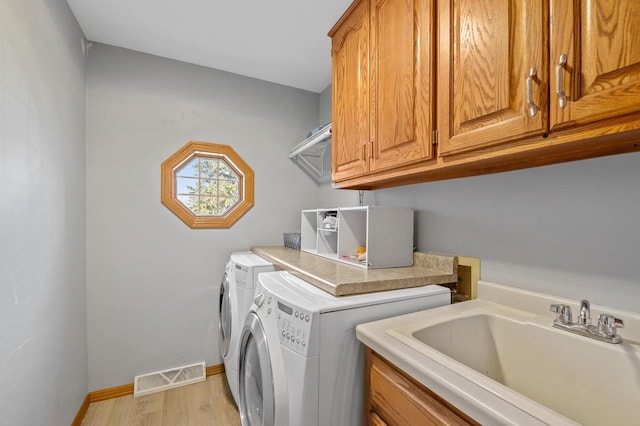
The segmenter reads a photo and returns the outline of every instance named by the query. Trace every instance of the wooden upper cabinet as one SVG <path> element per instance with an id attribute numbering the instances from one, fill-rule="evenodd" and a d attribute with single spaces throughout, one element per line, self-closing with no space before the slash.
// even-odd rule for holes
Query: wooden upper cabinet
<path id="1" fill-rule="evenodd" d="M 439 150 L 441 157 L 545 133 L 547 129 L 548 105 L 548 68 L 546 52 L 546 38 L 547 30 L 544 0 L 470 0 L 466 1 L 447 0 L 439 2 L 438 105 Z"/>
<path id="2" fill-rule="evenodd" d="M 369 13 L 367 1 L 359 1 L 351 6 L 349 10 L 329 33 L 332 38 L 332 181 L 364 175 L 368 170 L 367 154 L 366 149 L 370 140 L 369 121 Z"/>
<path id="3" fill-rule="evenodd" d="M 434 124 L 433 25 L 434 16 L 432 2 L 425 0 L 360 0 L 353 3 L 329 33 L 332 43 L 332 181 L 339 181 L 414 163 L 433 157 L 432 137 Z"/>
<path id="4" fill-rule="evenodd" d="M 371 0 L 370 8 L 371 18 L 371 35 L 370 39 L 371 53 L 371 113 L 372 145 L 370 153 L 370 173 L 418 162 L 433 157 L 432 135 L 434 128 L 434 90 L 433 21 L 434 17 L 433 2 L 428 0 Z"/>
<path id="5" fill-rule="evenodd" d="M 484 174 L 616 154 L 639 151 L 640 117 L 640 0 L 355 0 L 331 31 L 333 63 L 333 182 L 338 188 L 375 189 L 420 182 Z"/>
<path id="6" fill-rule="evenodd" d="M 640 15 L 640 1 L 567 0 L 550 0 L 550 59 L 553 72 L 553 84 L 550 105 L 551 129 L 560 129 L 571 125 L 588 123 L 640 111 Z M 562 94 L 567 99 L 561 107 Z"/>

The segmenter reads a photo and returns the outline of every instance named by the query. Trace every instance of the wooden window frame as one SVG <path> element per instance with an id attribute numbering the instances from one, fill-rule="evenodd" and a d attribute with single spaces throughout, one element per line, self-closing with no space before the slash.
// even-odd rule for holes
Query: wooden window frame
<path id="1" fill-rule="evenodd" d="M 254 204 L 254 172 L 244 160 L 228 145 L 194 141 L 190 141 L 161 164 L 161 202 L 188 226 L 195 229 L 204 228 L 229 228 L 243 216 Z M 218 157 L 233 165 L 233 169 L 239 172 L 242 176 L 242 183 L 239 193 L 239 202 L 223 216 L 200 216 L 195 214 L 181 202 L 177 199 L 176 176 L 176 170 L 181 166 L 198 155 Z"/>

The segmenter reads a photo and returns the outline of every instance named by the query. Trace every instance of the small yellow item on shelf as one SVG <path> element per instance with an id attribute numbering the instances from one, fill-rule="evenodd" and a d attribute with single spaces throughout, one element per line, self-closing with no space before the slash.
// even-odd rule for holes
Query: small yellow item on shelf
<path id="1" fill-rule="evenodd" d="M 360 246 L 362 247 L 358 247 L 355 251 L 355 254 L 359 256 L 365 253 L 366 253 L 366 247 L 364 246 Z"/>

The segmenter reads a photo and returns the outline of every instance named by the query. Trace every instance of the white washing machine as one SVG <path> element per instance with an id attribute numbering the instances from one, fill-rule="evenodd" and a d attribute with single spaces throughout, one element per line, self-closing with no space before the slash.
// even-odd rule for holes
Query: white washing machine
<path id="1" fill-rule="evenodd" d="M 243 426 L 314 426 L 355 426 L 364 424 L 364 346 L 355 338 L 355 325 L 362 323 L 450 304 L 450 290 L 436 285 L 358 295 L 335 297 L 285 271 L 260 274 L 256 288 L 255 298 L 247 316 L 240 341 L 239 378 L 239 409 Z"/>
<path id="2" fill-rule="evenodd" d="M 238 404 L 238 348 L 239 338 L 246 316 L 254 298 L 255 283 L 260 272 L 274 271 L 273 265 L 262 258 L 251 252 L 233 252 L 226 266 L 220 287 L 219 314 L 219 341 L 220 351 L 225 367 L 225 372 L 230 389 L 234 399 Z"/>

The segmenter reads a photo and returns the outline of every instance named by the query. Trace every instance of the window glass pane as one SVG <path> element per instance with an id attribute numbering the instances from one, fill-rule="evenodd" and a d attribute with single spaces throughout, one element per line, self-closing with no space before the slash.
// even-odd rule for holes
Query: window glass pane
<path id="1" fill-rule="evenodd" d="M 231 181 L 219 180 L 219 196 L 225 197 L 238 198 L 239 194 L 239 181 Z"/>
<path id="2" fill-rule="evenodd" d="M 240 188 L 239 176 L 233 168 L 222 159 L 195 156 L 195 158 L 176 171 L 176 188 L 179 201 L 195 214 L 201 216 L 223 216 L 239 202 Z"/>
<path id="3" fill-rule="evenodd" d="M 216 180 L 201 180 L 200 187 L 200 194 L 202 195 L 213 196 L 217 196 L 218 191 L 217 186 L 218 188 L 218 181 Z"/>
<path id="4" fill-rule="evenodd" d="M 233 206 L 234 207 L 238 200 L 237 198 L 219 198 L 219 203 L 220 209 L 222 213 L 223 214 L 230 210 Z"/>
<path id="5" fill-rule="evenodd" d="M 200 215 L 219 215 L 219 210 L 217 201 L 217 197 L 202 196 L 200 199 Z"/>
<path id="6" fill-rule="evenodd" d="M 180 168 L 176 170 L 176 176 L 185 177 L 198 177 L 199 158 L 196 156 L 189 162 L 184 165 Z"/>
<path id="7" fill-rule="evenodd" d="M 200 160 L 200 177 L 204 179 L 216 179 L 218 176 L 218 169 L 220 162 L 218 159 L 213 158 L 201 157 Z"/>
<path id="8" fill-rule="evenodd" d="M 178 195 L 194 194 L 198 194 L 198 179 L 194 178 L 190 178 L 178 177 L 176 180 L 176 190 Z"/>
<path id="9" fill-rule="evenodd" d="M 225 161 L 221 161 L 220 164 L 220 174 L 219 178 L 222 179 L 232 180 L 236 181 L 239 179 L 238 175 L 233 168 L 228 165 Z"/>
<path id="10" fill-rule="evenodd" d="M 197 215 L 200 214 L 199 201 L 199 196 L 178 195 L 178 199 L 181 203 L 195 214 Z"/>
<path id="11" fill-rule="evenodd" d="M 176 171 L 176 187 L 178 199 L 195 214 L 201 216 L 223 216 L 239 202 L 240 192 L 240 177 L 233 167 L 224 160 L 201 156 L 196 156 L 189 162 Z"/>

